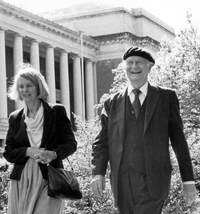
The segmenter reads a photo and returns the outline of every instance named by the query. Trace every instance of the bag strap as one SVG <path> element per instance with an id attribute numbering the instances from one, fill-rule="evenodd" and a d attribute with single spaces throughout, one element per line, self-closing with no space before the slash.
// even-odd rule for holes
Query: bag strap
<path id="1" fill-rule="evenodd" d="M 71 162 L 70 162 L 68 157 L 66 157 L 67 160 L 69 164 L 72 171 L 74 171 L 73 166 L 72 168 Z M 47 150 L 46 143 L 45 145 L 45 150 Z"/>
<path id="2" fill-rule="evenodd" d="M 69 160 L 68 156 L 66 159 L 67 159 L 72 171 L 74 171 L 70 161 Z"/>

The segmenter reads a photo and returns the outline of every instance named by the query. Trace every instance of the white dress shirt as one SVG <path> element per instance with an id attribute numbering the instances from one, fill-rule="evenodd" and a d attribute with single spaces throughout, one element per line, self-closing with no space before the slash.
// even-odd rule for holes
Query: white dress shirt
<path id="1" fill-rule="evenodd" d="M 146 82 L 139 90 L 142 92 L 139 94 L 139 98 L 141 105 L 142 105 L 147 95 L 148 87 L 148 82 Z M 134 89 L 129 83 L 128 88 L 128 95 L 130 99 L 130 100 L 132 104 L 135 99 L 135 94 L 133 93 L 133 89 Z"/>

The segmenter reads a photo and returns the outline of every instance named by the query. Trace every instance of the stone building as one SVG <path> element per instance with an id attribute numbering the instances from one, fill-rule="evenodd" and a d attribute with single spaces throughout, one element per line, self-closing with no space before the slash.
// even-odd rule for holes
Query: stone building
<path id="1" fill-rule="evenodd" d="M 161 39 L 164 35 L 172 39 L 174 38 L 174 32 L 172 28 L 144 10 L 140 9 L 133 9 L 129 11 L 123 8 L 98 8 L 94 10 L 87 10 L 87 8 L 80 12 L 75 14 L 65 12 L 66 9 L 36 15 L 4 2 L 0 0 L 0 101 L 0 144 L 4 141 L 8 126 L 7 119 L 9 114 L 16 109 L 22 107 L 22 102 L 15 103 L 7 98 L 7 90 L 20 63 L 25 62 L 31 63 L 35 68 L 40 70 L 45 77 L 50 89 L 50 95 L 47 100 L 49 102 L 58 102 L 65 105 L 68 115 L 73 122 L 72 112 L 84 119 L 93 118 L 96 114 L 94 108 L 94 104 L 98 103 L 103 93 L 107 93 L 113 80 L 112 69 L 117 67 L 121 61 L 121 57 L 124 51 L 132 45 L 137 45 L 145 47 L 148 50 L 156 57 L 156 53 L 159 49 L 159 44 Z"/>
<path id="2" fill-rule="evenodd" d="M 42 13 L 40 15 L 48 19 L 72 30 L 80 32 L 85 35 L 89 36 L 99 43 L 100 47 L 95 56 L 96 67 L 97 91 L 97 102 L 104 93 L 108 93 L 109 90 L 113 81 L 112 69 L 116 68 L 120 62 L 123 54 L 126 49 L 133 45 L 141 46 L 151 52 L 156 59 L 156 54 L 159 49 L 159 44 L 164 36 L 168 37 L 169 39 L 173 39 L 175 35 L 174 33 L 174 29 L 148 12 L 141 8 L 128 10 L 122 7 L 114 8 L 98 3 L 89 3 L 87 4 L 80 4 L 72 6 L 72 7 L 55 10 Z"/>

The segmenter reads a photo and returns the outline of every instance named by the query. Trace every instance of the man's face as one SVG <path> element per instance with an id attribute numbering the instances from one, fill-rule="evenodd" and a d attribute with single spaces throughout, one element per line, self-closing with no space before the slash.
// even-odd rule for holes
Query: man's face
<path id="1" fill-rule="evenodd" d="M 127 77 L 132 85 L 133 86 L 135 87 L 136 85 L 140 87 L 141 87 L 146 83 L 148 75 L 150 71 L 152 66 L 153 66 L 153 63 L 152 63 L 146 59 L 142 57 L 138 56 L 131 56 L 127 58 L 124 63 L 125 63 L 125 69 Z"/>

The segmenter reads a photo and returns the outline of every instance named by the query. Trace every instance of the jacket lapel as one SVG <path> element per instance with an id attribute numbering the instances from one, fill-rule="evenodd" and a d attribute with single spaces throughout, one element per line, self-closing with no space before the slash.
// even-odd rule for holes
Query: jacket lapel
<path id="1" fill-rule="evenodd" d="M 51 129 L 53 116 L 52 115 L 52 109 L 49 105 L 49 104 L 44 101 L 41 102 L 43 102 L 44 110 L 44 118 L 43 131 L 43 135 L 41 145 L 41 146 L 39 147 L 44 148 L 46 147 L 47 139 L 48 141 L 48 136 L 49 136 L 51 132 L 50 131 Z"/>
<path id="2" fill-rule="evenodd" d="M 154 87 L 149 84 L 148 87 L 148 92 L 146 106 L 145 120 L 144 127 L 144 134 L 145 132 L 147 127 L 151 119 L 156 106 L 158 101 L 159 96 L 159 92 L 158 88 Z"/>
<path id="3" fill-rule="evenodd" d="M 20 127 L 17 136 L 18 134 L 18 141 L 27 143 L 30 147 L 30 144 L 27 133 L 26 129 L 26 125 L 24 121 L 25 120 L 25 116 L 23 112 L 22 115 L 20 118 L 20 124 L 19 128 Z"/>
<path id="4" fill-rule="evenodd" d="M 119 129 L 119 133 L 121 141 L 122 142 L 123 142 L 125 130 L 124 131 L 125 127 L 125 116 L 126 104 L 125 106 L 126 100 L 126 96 L 127 92 L 126 94 L 127 89 L 125 89 L 122 93 L 118 100 L 116 104 L 117 116 Z"/>

